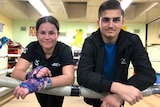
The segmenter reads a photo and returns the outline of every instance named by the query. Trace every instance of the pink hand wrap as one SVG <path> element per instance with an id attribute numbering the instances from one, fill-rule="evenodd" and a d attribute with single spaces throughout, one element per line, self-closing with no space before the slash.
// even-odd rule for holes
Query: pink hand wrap
<path id="1" fill-rule="evenodd" d="M 28 79 L 34 78 L 37 78 L 37 75 L 39 71 L 43 68 L 45 68 L 43 66 L 39 66 L 37 67 L 31 71 L 27 73 L 26 77 L 26 81 Z"/>
<path id="2" fill-rule="evenodd" d="M 20 84 L 20 87 L 27 88 L 29 91 L 29 93 L 37 92 L 43 89 L 49 88 L 52 87 L 52 82 L 50 78 L 48 77 L 44 77 L 46 78 L 32 78 L 25 81 Z"/>

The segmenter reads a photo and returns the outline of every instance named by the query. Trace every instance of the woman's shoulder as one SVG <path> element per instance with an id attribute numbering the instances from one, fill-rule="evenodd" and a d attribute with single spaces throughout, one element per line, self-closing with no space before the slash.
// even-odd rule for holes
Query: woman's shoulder
<path id="1" fill-rule="evenodd" d="M 72 47 L 65 43 L 60 41 L 57 41 L 56 48 L 57 49 L 61 51 L 65 51 L 68 50 L 66 51 L 71 50 Z"/>
<path id="2" fill-rule="evenodd" d="M 39 46 L 40 46 L 38 42 L 39 41 L 34 41 L 30 42 L 26 47 L 27 48 L 33 49 L 31 48 L 35 49 Z"/>
<path id="3" fill-rule="evenodd" d="M 57 46 L 60 47 L 71 47 L 69 45 L 63 42 L 59 41 L 57 41 Z"/>
<path id="4" fill-rule="evenodd" d="M 29 43 L 28 46 L 32 46 L 39 45 L 38 41 L 33 41 Z"/>

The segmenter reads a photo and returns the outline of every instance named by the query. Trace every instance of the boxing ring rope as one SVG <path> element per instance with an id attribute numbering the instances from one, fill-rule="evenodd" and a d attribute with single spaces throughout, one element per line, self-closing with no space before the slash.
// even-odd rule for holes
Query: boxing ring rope
<path id="1" fill-rule="evenodd" d="M 41 90 L 39 93 L 50 94 L 50 95 L 65 96 L 82 96 L 88 98 L 98 99 L 102 98 L 108 94 L 109 93 L 98 93 L 90 89 L 84 87 L 78 86 L 62 86 L 64 87 L 60 87 L 48 89 Z M 20 81 L 16 79 L 9 77 L 0 76 L 0 86 L 12 88 L 14 88 L 19 85 L 22 81 Z M 160 94 L 160 85 L 154 85 L 148 88 L 143 91 L 142 90 L 142 94 L 145 98 L 145 96 L 149 96 L 153 94 Z"/>

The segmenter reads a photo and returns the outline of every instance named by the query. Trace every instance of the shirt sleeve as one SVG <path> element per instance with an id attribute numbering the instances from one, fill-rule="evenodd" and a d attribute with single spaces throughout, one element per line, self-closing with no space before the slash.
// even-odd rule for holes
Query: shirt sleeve
<path id="1" fill-rule="evenodd" d="M 21 55 L 21 58 L 23 58 L 29 61 L 29 62 L 33 62 L 34 52 L 34 43 L 33 42 L 29 44 L 28 44 L 23 51 Z"/>
<path id="2" fill-rule="evenodd" d="M 62 47 L 60 52 L 61 54 L 61 62 L 62 66 L 69 65 L 74 65 L 73 54 L 71 48 L 72 47 L 70 47 L 66 45 L 67 46 L 63 46 L 63 49 Z"/>

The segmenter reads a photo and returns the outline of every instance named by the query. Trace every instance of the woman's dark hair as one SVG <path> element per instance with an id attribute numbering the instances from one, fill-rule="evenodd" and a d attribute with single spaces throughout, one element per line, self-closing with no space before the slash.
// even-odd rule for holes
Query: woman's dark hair
<path id="1" fill-rule="evenodd" d="M 119 9 L 120 10 L 123 17 L 124 17 L 124 11 L 121 6 L 120 2 L 117 0 L 105 0 L 107 1 L 103 2 L 99 8 L 98 14 L 98 18 L 100 18 L 102 14 L 103 11 L 108 10 L 115 9 Z"/>
<path id="2" fill-rule="evenodd" d="M 39 28 L 42 23 L 49 22 L 55 25 L 57 29 L 58 33 L 59 31 L 59 23 L 57 19 L 55 17 L 51 16 L 44 16 L 46 17 L 39 18 L 36 23 L 36 30 L 38 31 Z"/>

